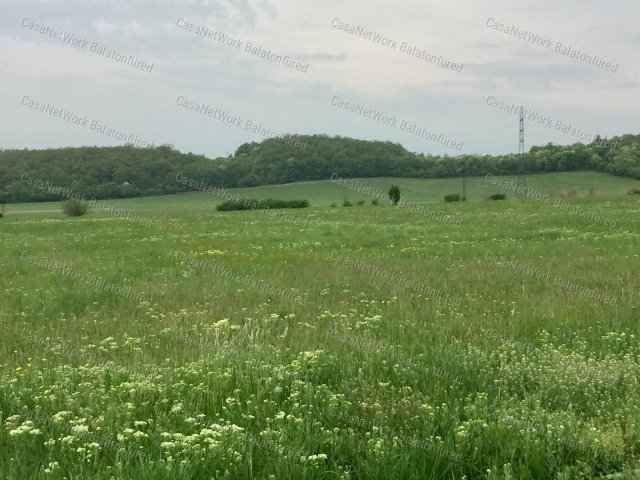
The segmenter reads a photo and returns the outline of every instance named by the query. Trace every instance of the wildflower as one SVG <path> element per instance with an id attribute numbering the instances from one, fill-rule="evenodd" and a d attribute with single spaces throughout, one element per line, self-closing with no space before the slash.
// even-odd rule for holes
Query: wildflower
<path id="1" fill-rule="evenodd" d="M 84 425 L 76 425 L 72 427 L 71 432 L 75 435 L 81 435 L 88 432 L 89 428 L 88 426 Z"/>
<path id="2" fill-rule="evenodd" d="M 42 433 L 39 429 L 35 427 L 34 423 L 31 421 L 25 421 L 22 425 L 15 429 L 10 430 L 9 433 L 10 436 L 15 437 L 26 435 L 30 435 L 34 436 L 39 435 Z"/>
<path id="3" fill-rule="evenodd" d="M 53 472 L 59 468 L 59 463 L 57 462 L 49 462 L 48 467 L 43 471 L 48 474 Z"/>

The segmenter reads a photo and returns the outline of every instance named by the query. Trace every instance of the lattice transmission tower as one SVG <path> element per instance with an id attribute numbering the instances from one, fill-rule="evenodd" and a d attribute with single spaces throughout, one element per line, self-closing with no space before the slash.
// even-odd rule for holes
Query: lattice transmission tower
<path id="1" fill-rule="evenodd" d="M 523 186 L 522 187 L 526 188 L 526 178 L 525 171 L 522 164 L 525 151 L 525 147 L 524 142 L 525 139 L 524 134 L 524 110 L 522 105 L 519 111 L 519 152 L 518 159 L 520 166 L 520 170 L 517 181 L 517 187 Z M 516 192 L 519 190 L 517 188 Z"/>

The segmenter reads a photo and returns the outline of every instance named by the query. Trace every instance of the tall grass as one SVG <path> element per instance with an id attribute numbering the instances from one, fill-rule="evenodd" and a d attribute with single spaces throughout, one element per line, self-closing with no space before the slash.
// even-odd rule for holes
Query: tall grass
<path id="1" fill-rule="evenodd" d="M 3 246 L 0 313 L 3 331 L 0 353 L 0 477 L 9 479 L 72 478 L 198 479 L 221 478 L 256 479 L 633 478 L 639 463 L 640 374 L 637 312 L 639 276 L 638 198 L 629 195 L 619 199 L 575 199 L 575 203 L 618 221 L 615 229 L 536 202 L 488 202 L 433 206 L 463 219 L 461 227 L 439 223 L 401 208 L 384 205 L 346 209 L 314 208 L 291 212 L 309 223 L 305 230 L 254 211 L 169 215 L 142 202 L 154 222 L 148 227 L 116 217 L 31 220 L 3 218 L 0 233 Z M 616 296 L 613 306 L 487 260 L 487 252 L 532 266 L 582 286 Z M 112 284 L 130 288 L 150 300 L 139 302 L 21 259 L 22 252 L 66 265 Z M 235 272 L 237 277 L 224 277 L 172 253 L 176 251 Z M 296 292 L 306 303 L 291 302 L 265 285 Z M 443 290 L 461 303 L 428 294 L 428 287 Z M 422 291 L 390 279 L 404 278 L 424 287 Z M 361 264 L 336 263 L 336 254 Z"/>

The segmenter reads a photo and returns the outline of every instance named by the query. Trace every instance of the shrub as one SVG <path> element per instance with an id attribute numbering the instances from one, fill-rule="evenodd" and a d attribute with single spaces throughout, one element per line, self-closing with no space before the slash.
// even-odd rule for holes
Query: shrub
<path id="1" fill-rule="evenodd" d="M 305 208 L 309 206 L 309 202 L 306 200 L 286 200 L 268 199 L 260 201 L 253 199 L 240 199 L 236 200 L 229 200 L 220 204 L 215 208 L 219 211 L 255 210 L 275 209 L 294 208 Z"/>
<path id="2" fill-rule="evenodd" d="M 359 206 L 363 206 L 365 203 L 365 201 L 363 200 L 358 200 L 356 204 Z"/>
<path id="3" fill-rule="evenodd" d="M 461 195 L 459 194 L 449 194 L 444 197 L 445 202 L 456 202 L 461 201 Z"/>
<path id="4" fill-rule="evenodd" d="M 334 208 L 338 206 L 334 203 L 333 202 L 330 206 L 330 207 Z"/>
<path id="5" fill-rule="evenodd" d="M 505 200 L 506 198 L 506 194 L 502 193 L 495 193 L 497 194 L 493 194 L 488 197 L 489 200 Z"/>
<path id="6" fill-rule="evenodd" d="M 223 211 L 244 210 L 249 209 L 249 207 L 245 205 L 245 202 L 238 200 L 229 200 L 220 204 L 215 208 L 219 211 Z"/>
<path id="7" fill-rule="evenodd" d="M 379 205 L 379 201 L 378 199 L 374 199 L 371 201 L 372 205 L 376 205 L 375 206 Z"/>
<path id="8" fill-rule="evenodd" d="M 74 200 L 66 200 L 63 205 L 63 209 L 64 213 L 68 216 L 80 217 L 86 214 L 88 210 L 88 208 L 86 204 L 80 201 Z"/>
<path id="9" fill-rule="evenodd" d="M 346 198 L 343 202 L 343 207 L 351 207 L 352 205 L 352 203 L 347 199 Z"/>
<path id="10" fill-rule="evenodd" d="M 632 195 L 633 194 L 640 194 L 640 189 L 633 189 L 629 191 L 628 194 Z"/>
<path id="11" fill-rule="evenodd" d="M 310 206 L 310 203 L 306 200 L 291 200 L 287 202 L 285 202 L 284 201 L 285 205 L 278 207 L 268 207 L 271 208 L 306 208 Z"/>
<path id="12" fill-rule="evenodd" d="M 400 190 L 400 188 L 396 185 L 392 185 L 389 190 L 388 193 L 389 198 L 395 206 L 396 205 L 397 205 L 401 197 Z"/>

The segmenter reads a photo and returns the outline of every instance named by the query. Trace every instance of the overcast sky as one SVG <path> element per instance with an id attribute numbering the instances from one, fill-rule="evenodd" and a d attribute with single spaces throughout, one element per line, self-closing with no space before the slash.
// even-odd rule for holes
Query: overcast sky
<path id="1" fill-rule="evenodd" d="M 230 155 L 240 144 L 279 133 L 324 134 L 397 142 L 414 152 L 441 154 L 518 152 L 518 117 L 511 105 L 524 105 L 526 146 L 554 143 L 568 144 L 595 133 L 605 136 L 639 132 L 640 61 L 639 0 L 541 0 L 532 3 L 509 0 L 406 1 L 336 0 L 315 1 L 251 0 L 151 0 L 51 1 L 0 0 L 0 148 L 39 148 L 92 145 L 109 146 L 143 141 L 213 157 Z M 187 109 L 188 102 L 204 105 L 204 113 Z M 344 102 L 359 105 L 359 111 L 350 112 Z M 66 111 L 79 116 L 74 124 Z"/>

